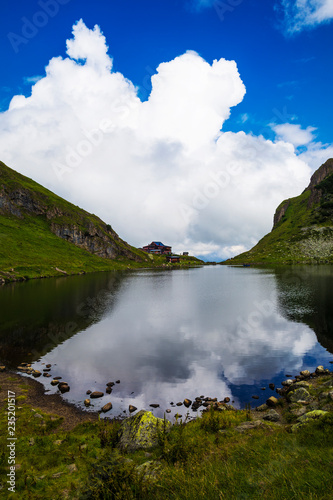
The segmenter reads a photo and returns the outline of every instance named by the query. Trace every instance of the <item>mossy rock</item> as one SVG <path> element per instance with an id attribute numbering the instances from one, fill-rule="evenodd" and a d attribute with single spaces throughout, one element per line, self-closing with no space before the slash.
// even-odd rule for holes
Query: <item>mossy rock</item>
<path id="1" fill-rule="evenodd" d="M 153 447 L 157 445 L 160 436 L 171 427 L 171 423 L 169 421 L 158 418 L 148 411 L 142 410 L 135 415 L 125 420 L 122 424 L 120 435 L 121 433 L 119 444 L 120 448 L 127 451 L 133 451 L 141 448 L 145 449 Z"/>
<path id="2" fill-rule="evenodd" d="M 323 417 L 329 413 L 327 411 L 319 410 L 313 410 L 301 416 L 297 419 L 298 423 L 292 426 L 292 430 L 293 432 L 298 429 L 302 426 L 312 421 L 312 420 L 319 419 Z"/>
<path id="3" fill-rule="evenodd" d="M 298 387 L 298 388 L 289 392 L 287 396 L 288 400 L 295 403 L 298 401 L 303 401 L 310 402 L 312 398 L 308 391 L 303 387 Z"/>
<path id="4" fill-rule="evenodd" d="M 305 423 L 312 419 L 317 419 L 322 417 L 328 413 L 327 411 L 318 410 L 315 410 L 311 411 L 298 418 L 298 421 L 302 423 Z"/>
<path id="5" fill-rule="evenodd" d="M 136 471 L 139 476 L 140 477 L 145 481 L 150 483 L 154 483 L 158 481 L 161 475 L 162 469 L 161 463 L 160 462 L 156 462 L 151 460 L 144 463 L 136 467 Z"/>

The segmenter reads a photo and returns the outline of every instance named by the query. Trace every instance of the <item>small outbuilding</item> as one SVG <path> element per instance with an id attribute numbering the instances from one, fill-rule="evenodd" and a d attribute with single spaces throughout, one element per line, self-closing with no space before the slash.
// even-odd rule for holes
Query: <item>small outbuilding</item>
<path id="1" fill-rule="evenodd" d="M 168 261 L 166 262 L 172 263 L 176 263 L 180 261 L 180 256 L 178 255 L 167 255 L 166 260 Z"/>

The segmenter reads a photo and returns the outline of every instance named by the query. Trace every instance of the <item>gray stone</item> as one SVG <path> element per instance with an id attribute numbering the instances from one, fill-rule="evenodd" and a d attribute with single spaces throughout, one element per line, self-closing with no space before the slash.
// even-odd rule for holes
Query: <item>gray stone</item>
<path id="1" fill-rule="evenodd" d="M 310 377 L 311 376 L 311 372 L 308 370 L 304 370 L 300 372 L 300 375 L 306 378 Z"/>
<path id="2" fill-rule="evenodd" d="M 310 403 L 306 403 L 307 411 L 315 410 L 319 409 L 319 405 L 318 401 L 314 401 Z"/>
<path id="3" fill-rule="evenodd" d="M 256 408 L 256 411 L 263 412 L 261 411 L 266 411 L 268 408 L 269 407 L 265 404 L 261 405 Z"/>
<path id="4" fill-rule="evenodd" d="M 296 389 L 289 392 L 287 397 L 290 402 L 294 402 L 303 401 L 308 402 L 312 400 L 311 396 L 308 391 L 304 388 L 300 387 Z"/>
<path id="5" fill-rule="evenodd" d="M 158 418 L 148 411 L 141 410 L 137 414 L 130 417 L 123 422 L 121 427 L 120 436 L 119 447 L 124 450 L 131 451 L 142 448 L 145 449 L 150 448 L 158 444 L 159 435 L 171 427 L 171 423 L 169 421 Z"/>
<path id="6" fill-rule="evenodd" d="M 292 379 L 288 379 L 284 381 L 283 380 L 282 385 L 285 387 L 291 386 L 293 384 L 293 380 Z"/>
<path id="7" fill-rule="evenodd" d="M 50 477 L 55 478 L 59 478 L 62 474 L 63 476 L 64 472 L 57 472 L 59 473 L 55 473 Z"/>
<path id="8" fill-rule="evenodd" d="M 291 409 L 290 408 L 290 413 L 295 416 L 298 417 L 302 416 L 303 415 L 307 412 L 307 408 L 305 407 L 297 407 L 299 408 Z"/>
<path id="9" fill-rule="evenodd" d="M 265 424 L 259 420 L 256 420 L 252 421 L 248 421 L 241 424 L 236 427 L 235 430 L 242 433 L 244 432 L 258 428 L 261 428 L 265 426 Z"/>
<path id="10" fill-rule="evenodd" d="M 308 382 L 304 381 L 300 381 L 295 383 L 292 389 L 300 387 L 306 388 L 306 389 L 311 387 L 311 384 Z"/>
<path id="11" fill-rule="evenodd" d="M 325 374 L 325 370 L 323 366 L 321 365 L 317 367 L 315 371 L 316 374 L 318 375 Z"/>
<path id="12" fill-rule="evenodd" d="M 68 469 L 70 473 L 77 472 L 78 469 L 77 468 L 76 464 L 74 463 L 69 465 L 68 464 L 67 469 Z"/>
<path id="13" fill-rule="evenodd" d="M 276 422 L 280 420 L 280 416 L 278 412 L 276 410 L 272 409 L 262 418 L 265 420 L 273 422 Z"/>

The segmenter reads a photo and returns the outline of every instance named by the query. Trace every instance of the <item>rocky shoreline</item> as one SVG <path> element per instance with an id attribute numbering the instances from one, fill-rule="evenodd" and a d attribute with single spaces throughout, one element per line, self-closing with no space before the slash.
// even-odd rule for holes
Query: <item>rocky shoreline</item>
<path id="1" fill-rule="evenodd" d="M 270 389 L 275 390 L 277 396 L 270 396 L 265 403 L 251 410 L 253 417 L 252 425 L 258 425 L 257 421 L 264 421 L 285 423 L 285 419 L 281 414 L 280 408 L 287 406 L 290 417 L 294 416 L 302 422 L 307 414 L 311 414 L 315 418 L 328 411 L 333 411 L 333 372 L 319 365 L 313 373 L 307 370 L 303 370 L 295 378 L 283 380 L 280 387 L 275 388 L 275 384 L 269 384 Z M 27 392 L 33 392 L 33 403 L 38 406 L 39 401 L 46 408 L 56 413 L 60 410 L 64 413 L 64 408 L 68 408 L 70 413 L 74 413 L 84 420 L 96 420 L 100 413 L 108 413 L 112 408 L 112 401 L 108 402 L 95 411 L 87 411 L 71 403 L 66 402 L 60 395 L 71 390 L 67 382 L 61 380 L 60 376 L 52 377 L 51 385 L 58 387 L 58 393 L 51 395 L 46 394 L 43 384 L 32 378 L 7 370 L 5 366 L 0 365 L 0 384 L 2 389 L 6 380 L 10 379 L 23 382 L 27 386 Z M 181 407 L 192 412 L 207 412 L 211 410 L 219 411 L 232 410 L 236 411 L 230 402 L 230 398 L 226 397 L 222 400 L 201 395 L 193 399 L 185 398 L 177 403 L 173 403 L 170 405 L 180 411 Z M 43 377 L 50 378 L 51 364 L 46 365 L 42 372 L 33 369 L 29 363 L 21 363 L 17 370 L 35 378 Z M 91 399 L 97 399 L 104 396 L 104 391 L 88 391 L 84 403 L 87 408 L 91 405 Z M 111 394 L 114 386 L 120 383 L 120 380 L 106 383 L 106 394 Z M 177 412 L 174 416 L 176 422 L 181 419 L 188 421 L 196 417 L 181 414 Z M 130 404 L 127 412 L 131 415 L 139 409 Z M 152 409 L 161 407 L 156 402 L 149 405 Z M 128 415 L 121 415 L 112 417 L 118 419 L 124 419 Z M 172 409 L 166 408 L 165 413 L 170 414 Z M 326 377 L 325 384 L 320 383 Z"/>

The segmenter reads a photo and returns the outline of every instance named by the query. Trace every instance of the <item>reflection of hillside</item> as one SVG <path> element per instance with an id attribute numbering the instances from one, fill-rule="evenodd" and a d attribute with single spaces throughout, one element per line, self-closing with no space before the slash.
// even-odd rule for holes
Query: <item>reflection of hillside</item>
<path id="1" fill-rule="evenodd" d="M 37 359 L 78 332 L 85 329 L 93 323 L 100 321 L 107 311 L 113 308 L 117 299 L 123 278 L 121 273 L 111 272 L 113 273 L 99 273 L 67 278 L 57 278 L 45 280 L 35 280 L 24 283 L 18 283 L 2 287 L 0 291 L 1 316 L 0 335 L 0 360 L 9 366 L 14 366 L 27 359 L 32 361 Z M 27 356 L 30 351 L 31 355 Z"/>
<path id="2" fill-rule="evenodd" d="M 278 291 L 278 300 L 282 315 L 290 320 L 305 323 L 314 331 L 320 344 L 333 354 L 333 270 L 331 266 L 292 266 L 288 268 L 275 269 L 275 274 Z"/>

